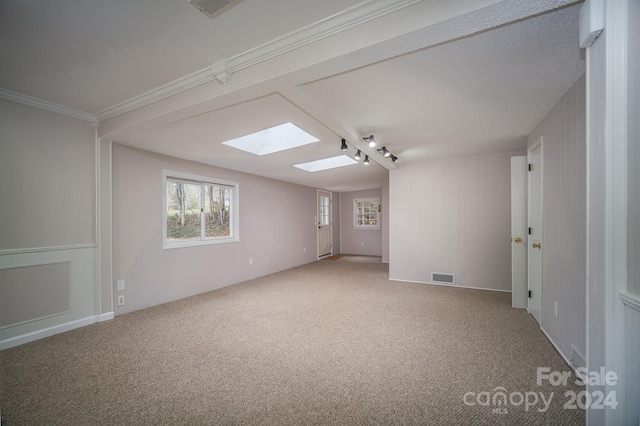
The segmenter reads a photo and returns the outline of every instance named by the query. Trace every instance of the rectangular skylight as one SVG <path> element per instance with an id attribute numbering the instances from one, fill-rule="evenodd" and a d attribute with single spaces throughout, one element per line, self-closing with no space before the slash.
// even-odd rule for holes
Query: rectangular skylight
<path id="1" fill-rule="evenodd" d="M 335 168 L 346 166 L 359 163 L 348 156 L 344 155 L 333 157 L 328 158 L 305 163 L 297 164 L 293 166 L 309 172 L 315 172 Z"/>
<path id="2" fill-rule="evenodd" d="M 258 155 L 265 155 L 301 146 L 319 141 L 319 140 L 290 122 L 289 122 L 247 135 L 224 142 L 223 144 L 248 152 Z"/>

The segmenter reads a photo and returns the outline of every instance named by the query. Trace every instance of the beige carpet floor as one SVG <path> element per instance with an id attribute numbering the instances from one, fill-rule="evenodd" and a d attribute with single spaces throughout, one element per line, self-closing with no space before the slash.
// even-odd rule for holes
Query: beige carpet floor
<path id="1" fill-rule="evenodd" d="M 584 411 L 562 407 L 568 400 L 564 393 L 583 390 L 570 380 L 567 386 L 537 385 L 537 367 L 547 367 L 552 371 L 571 371 L 528 314 L 510 307 L 510 294 L 505 293 L 388 281 L 388 267 L 377 258 L 346 256 L 331 262 L 320 261 L 190 298 L 116 317 L 113 321 L 96 324 L 0 352 L 0 407 L 5 425 L 284 425 L 325 424 L 346 425 L 477 425 L 488 424 L 531 425 L 584 425 Z M 539 395 L 552 400 L 547 410 Z M 508 396 L 505 404 L 497 397 L 502 391 Z M 532 406 L 534 391 L 540 400 Z"/>

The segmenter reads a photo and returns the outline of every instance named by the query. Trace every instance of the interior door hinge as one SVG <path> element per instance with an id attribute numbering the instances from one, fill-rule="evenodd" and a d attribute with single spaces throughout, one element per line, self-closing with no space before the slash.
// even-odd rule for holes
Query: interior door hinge
<path id="1" fill-rule="evenodd" d="M 530 226 L 528 229 L 528 234 L 531 235 L 532 235 L 532 229 Z"/>
<path id="2" fill-rule="evenodd" d="M 533 166 L 530 162 L 528 165 L 528 171 L 532 171 L 533 167 Z"/>
<path id="3" fill-rule="evenodd" d="M 532 293 L 530 289 L 528 292 L 528 298 L 531 298 L 532 297 Z"/>

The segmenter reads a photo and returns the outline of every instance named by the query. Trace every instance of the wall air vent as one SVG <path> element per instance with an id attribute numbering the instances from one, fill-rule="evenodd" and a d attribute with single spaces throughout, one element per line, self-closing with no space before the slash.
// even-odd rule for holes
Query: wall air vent
<path id="1" fill-rule="evenodd" d="M 455 282 L 455 275 L 453 274 L 448 273 L 432 272 L 431 277 L 431 282 L 435 283 L 454 284 Z"/>
<path id="2" fill-rule="evenodd" d="M 204 14 L 211 19 L 215 18 L 229 9 L 234 6 L 241 2 L 243 0 L 189 0 L 189 3 L 196 7 Z"/>

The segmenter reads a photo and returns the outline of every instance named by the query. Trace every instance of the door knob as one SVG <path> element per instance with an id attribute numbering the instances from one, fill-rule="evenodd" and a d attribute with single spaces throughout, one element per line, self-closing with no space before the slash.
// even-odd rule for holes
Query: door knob
<path id="1" fill-rule="evenodd" d="M 515 243 L 521 243 L 522 241 L 523 240 L 519 237 L 516 237 L 514 240 Z"/>
<path id="2" fill-rule="evenodd" d="M 534 248 L 542 249 L 541 248 L 541 243 L 533 243 L 532 246 Z"/>

